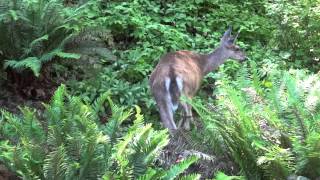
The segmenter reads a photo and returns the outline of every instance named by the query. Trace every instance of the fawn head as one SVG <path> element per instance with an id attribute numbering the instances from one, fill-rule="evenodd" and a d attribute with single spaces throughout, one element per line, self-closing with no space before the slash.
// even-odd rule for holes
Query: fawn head
<path id="1" fill-rule="evenodd" d="M 241 48 L 235 44 L 238 36 L 239 35 L 239 31 L 235 37 L 234 38 L 231 34 L 232 28 L 230 27 L 224 34 L 222 38 L 221 37 L 220 47 L 222 48 L 223 52 L 227 59 L 232 59 L 241 62 L 247 59 L 247 58 L 243 50 L 239 49 Z"/>

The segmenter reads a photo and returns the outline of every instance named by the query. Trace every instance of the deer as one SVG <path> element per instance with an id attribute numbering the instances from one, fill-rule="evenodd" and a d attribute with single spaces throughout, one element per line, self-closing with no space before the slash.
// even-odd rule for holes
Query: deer
<path id="1" fill-rule="evenodd" d="M 154 98 L 160 114 L 160 118 L 165 128 L 169 129 L 169 133 L 174 133 L 179 128 L 190 130 L 190 122 L 193 123 L 192 106 L 189 104 L 180 100 L 180 97 L 183 96 L 189 99 L 193 98 L 198 90 L 205 75 L 216 69 L 228 59 L 231 59 L 240 62 L 244 62 L 247 58 L 245 52 L 237 45 L 235 43 L 240 31 L 239 30 L 235 37 L 231 35 L 232 30 L 231 26 L 222 36 L 219 46 L 209 54 L 200 54 L 196 52 L 186 50 L 182 50 L 174 52 L 170 52 L 162 56 L 149 78 L 149 84 L 152 95 Z M 183 108 L 183 117 L 177 127 L 174 120 L 174 114 L 178 107 Z"/>

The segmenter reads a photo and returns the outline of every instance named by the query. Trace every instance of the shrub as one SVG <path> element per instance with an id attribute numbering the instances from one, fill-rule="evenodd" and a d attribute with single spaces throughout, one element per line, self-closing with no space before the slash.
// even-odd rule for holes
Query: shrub
<path id="1" fill-rule="evenodd" d="M 242 33 L 239 37 L 239 45 L 244 46 L 247 45 L 241 42 L 245 40 L 251 43 L 258 44 L 260 40 L 265 44 L 272 35 L 271 32 L 273 27 L 268 19 L 263 16 L 265 9 L 263 2 L 257 2 L 249 1 L 243 5 L 243 3 L 206 0 L 195 1 L 186 3 L 185 1 L 154 1 L 137 0 L 133 1 L 101 1 L 101 8 L 104 14 L 105 20 L 105 26 L 110 32 L 110 39 L 106 42 L 113 48 L 113 52 L 118 58 L 114 61 L 110 61 L 102 59 L 94 64 L 102 66 L 97 73 L 91 76 L 87 76 L 84 81 L 79 82 L 77 78 L 73 79 L 67 83 L 74 93 L 92 101 L 100 94 L 109 90 L 113 91 L 113 97 L 116 103 L 120 103 L 124 105 L 130 105 L 139 104 L 140 107 L 152 108 L 152 112 L 147 114 L 154 114 L 155 107 L 148 91 L 148 75 L 149 75 L 161 56 L 167 52 L 184 49 L 190 49 L 204 53 L 209 53 L 219 41 L 222 34 L 230 24 L 234 26 L 234 29 L 241 29 Z M 92 73 L 92 70 L 87 70 L 86 74 Z M 245 11 L 239 12 L 240 9 L 248 9 Z M 256 49 L 262 49 L 257 44 Z"/>
<path id="2" fill-rule="evenodd" d="M 168 142 L 168 135 L 166 130 L 158 131 L 153 130 L 150 124 L 143 125 L 143 117 L 140 113 L 140 109 L 136 107 L 135 119 L 132 125 L 127 128 L 121 127 L 122 123 L 128 119 L 132 114 L 132 110 L 128 110 L 113 104 L 106 92 L 101 96 L 91 105 L 83 102 L 80 98 L 68 95 L 65 90 L 65 86 L 61 86 L 55 93 L 50 103 L 45 106 L 44 121 L 38 120 L 35 111 L 29 108 L 21 108 L 22 113 L 22 117 L 14 115 L 4 110 L 1 110 L 0 123 L 0 131 L 2 136 L 0 142 L 0 160 L 10 169 L 25 179 L 95 179 L 99 178 L 106 179 L 172 179 L 178 176 L 193 163 L 198 159 L 194 157 L 188 157 L 181 162 L 172 166 L 171 168 L 165 169 L 155 166 L 154 162 L 163 148 Z M 99 118 L 98 113 L 104 109 L 104 101 L 108 99 L 112 114 L 107 123 L 102 125 L 97 122 Z M 199 175 L 186 175 L 184 178 L 196 177 L 198 180 Z"/>
<path id="3" fill-rule="evenodd" d="M 222 75 L 218 82 L 217 95 L 218 100 L 214 106 L 212 102 L 207 102 L 205 106 L 201 101 L 191 102 L 205 125 L 207 139 L 211 139 L 215 152 L 226 153 L 238 164 L 246 178 L 251 179 L 285 179 L 290 175 L 295 174 L 313 179 L 320 177 L 319 161 L 319 134 L 320 100 L 319 93 L 319 75 L 310 74 L 302 70 L 298 70 L 282 71 L 278 69 L 274 69 L 261 81 L 259 75 L 262 73 L 256 67 L 255 62 L 250 62 L 250 67 L 243 67 L 238 72 L 237 80 L 231 80 L 227 75 Z"/>
<path id="4" fill-rule="evenodd" d="M 53 60 L 56 57 L 68 59 L 78 59 L 80 55 L 71 53 L 67 53 L 64 49 L 66 43 L 72 38 L 87 27 L 90 26 L 95 26 L 98 21 L 94 21 L 99 12 L 98 10 L 98 3 L 95 1 L 90 1 L 78 7 L 67 7 L 63 5 L 64 0 L 37 0 L 33 1 L 25 0 L 5 0 L 0 3 L 2 10 L 0 14 L 0 48 L 1 50 L 0 63 L 3 64 L 5 69 L 10 68 L 19 72 L 23 70 L 32 70 L 34 75 L 39 76 L 42 66 Z"/>
<path id="5" fill-rule="evenodd" d="M 319 69 L 318 63 L 320 54 L 318 41 L 319 37 L 320 29 L 320 10 L 319 1 L 310 1 L 296 0 L 294 1 L 284 0 L 282 1 L 278 1 L 266 2 L 266 16 L 269 16 L 273 21 L 276 26 L 274 33 L 274 39 L 271 45 L 277 49 L 283 57 L 286 57 L 289 61 L 289 65 L 299 69 L 302 66 L 308 68 L 309 70 L 316 71 Z"/>

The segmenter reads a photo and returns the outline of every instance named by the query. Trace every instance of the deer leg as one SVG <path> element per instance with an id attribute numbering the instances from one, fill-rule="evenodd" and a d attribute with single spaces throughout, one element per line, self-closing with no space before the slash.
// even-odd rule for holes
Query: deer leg
<path id="1" fill-rule="evenodd" d="M 192 109 L 191 105 L 190 105 L 186 103 L 181 103 L 182 109 L 183 107 L 184 115 L 182 122 L 181 120 L 179 124 L 180 126 L 178 127 L 181 127 L 186 130 L 190 130 L 190 120 L 191 122 L 193 121 L 192 112 L 191 107 Z"/>
<path id="2" fill-rule="evenodd" d="M 183 104 L 181 103 L 180 102 L 180 107 L 182 107 L 182 114 L 183 112 L 182 117 L 178 123 L 178 128 L 180 129 L 181 127 L 182 129 L 185 122 L 186 112 Z"/>
<path id="3" fill-rule="evenodd" d="M 162 122 L 165 127 L 169 129 L 170 133 L 174 133 L 177 129 L 176 125 L 173 118 L 173 113 L 172 106 L 169 104 L 172 102 L 167 102 L 162 100 L 161 103 L 158 103 L 159 113 L 160 111 L 160 117 Z"/>
<path id="4" fill-rule="evenodd" d="M 184 114 L 183 116 L 178 123 L 178 127 L 179 129 L 182 128 L 182 127 L 184 123 Z M 183 113 L 184 113 L 184 112 L 183 111 Z"/>

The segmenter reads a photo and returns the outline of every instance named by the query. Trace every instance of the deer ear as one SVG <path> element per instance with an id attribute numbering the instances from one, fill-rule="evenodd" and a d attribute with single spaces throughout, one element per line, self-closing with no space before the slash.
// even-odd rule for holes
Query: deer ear
<path id="1" fill-rule="evenodd" d="M 226 31 L 221 39 L 221 42 L 227 42 L 231 36 L 232 28 L 231 26 L 230 26 L 227 31 Z"/>

